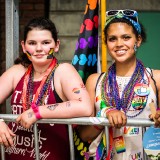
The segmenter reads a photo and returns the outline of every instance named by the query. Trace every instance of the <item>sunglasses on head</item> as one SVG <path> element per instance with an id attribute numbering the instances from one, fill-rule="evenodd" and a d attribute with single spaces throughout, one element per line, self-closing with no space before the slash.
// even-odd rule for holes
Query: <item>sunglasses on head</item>
<path id="1" fill-rule="evenodd" d="M 109 16 L 107 17 L 111 16 L 115 16 L 121 13 L 122 15 L 130 17 L 135 17 L 138 23 L 138 15 L 137 11 L 128 9 L 124 9 L 126 10 L 111 10 L 106 12 L 106 16 Z"/>

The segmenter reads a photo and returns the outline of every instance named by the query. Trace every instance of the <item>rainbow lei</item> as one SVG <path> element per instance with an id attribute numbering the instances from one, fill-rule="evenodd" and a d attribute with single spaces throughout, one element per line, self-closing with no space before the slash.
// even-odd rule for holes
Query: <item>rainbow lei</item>
<path id="1" fill-rule="evenodd" d="M 24 82 L 22 94 L 22 101 L 23 111 L 24 111 L 31 107 L 31 103 L 36 103 L 34 104 L 39 105 L 43 104 L 44 98 L 45 96 L 48 92 L 49 87 L 54 75 L 54 72 L 58 65 L 57 59 L 55 58 L 54 58 L 48 68 L 41 82 L 39 87 L 36 92 L 34 98 L 33 95 L 33 67 L 31 64 L 28 68 L 28 69 L 25 74 L 24 78 Z"/>

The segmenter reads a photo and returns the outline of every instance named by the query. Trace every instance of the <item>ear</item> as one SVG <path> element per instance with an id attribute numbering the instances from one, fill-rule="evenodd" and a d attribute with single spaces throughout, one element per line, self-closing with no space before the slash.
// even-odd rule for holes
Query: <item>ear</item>
<path id="1" fill-rule="evenodd" d="M 141 35 L 138 35 L 137 42 L 137 47 L 140 47 L 142 42 L 142 38 Z"/>
<path id="2" fill-rule="evenodd" d="M 26 53 L 25 46 L 25 42 L 23 41 L 21 41 L 21 45 L 22 47 L 23 53 Z"/>
<path id="3" fill-rule="evenodd" d="M 59 39 L 58 39 L 55 45 L 54 52 L 58 52 L 59 51 L 60 41 Z"/>

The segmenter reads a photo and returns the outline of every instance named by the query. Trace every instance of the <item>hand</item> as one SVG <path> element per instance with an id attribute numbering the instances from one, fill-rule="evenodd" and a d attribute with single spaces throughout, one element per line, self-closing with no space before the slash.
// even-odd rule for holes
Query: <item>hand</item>
<path id="1" fill-rule="evenodd" d="M 121 111 L 114 109 L 116 110 L 113 110 L 108 113 L 107 112 L 107 117 L 109 121 L 109 123 L 110 123 L 112 127 L 118 128 L 122 128 L 121 127 L 126 125 L 127 121 L 127 119 L 124 113 Z"/>
<path id="2" fill-rule="evenodd" d="M 16 122 L 19 123 L 25 128 L 29 129 L 33 123 L 35 123 L 37 120 L 35 115 L 32 109 L 28 109 L 28 110 L 24 112 L 20 115 L 17 117 Z"/>
<path id="3" fill-rule="evenodd" d="M 155 115 L 154 120 L 155 118 L 155 127 L 160 127 L 160 110 L 158 110 Z"/>
<path id="4" fill-rule="evenodd" d="M 13 146 L 13 137 L 16 136 L 10 129 L 5 122 L 0 122 L 0 144 L 2 144 L 6 146 L 7 147 Z"/>

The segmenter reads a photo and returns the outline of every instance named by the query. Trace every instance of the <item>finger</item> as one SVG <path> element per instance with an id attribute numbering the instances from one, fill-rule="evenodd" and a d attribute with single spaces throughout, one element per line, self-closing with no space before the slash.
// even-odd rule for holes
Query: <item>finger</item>
<path id="1" fill-rule="evenodd" d="M 119 118 L 120 117 L 116 116 L 111 117 L 113 118 L 114 127 L 118 128 L 119 126 Z"/>
<path id="2" fill-rule="evenodd" d="M 0 145 L 2 145 L 3 144 L 2 139 L 0 136 Z"/>
<path id="3" fill-rule="evenodd" d="M 160 113 L 158 113 L 160 112 L 156 113 L 155 117 L 156 119 L 160 118 Z"/>
<path id="4" fill-rule="evenodd" d="M 25 127 L 25 128 L 29 129 L 31 125 L 30 124 L 26 124 Z"/>
<path id="5" fill-rule="evenodd" d="M 108 119 L 111 126 L 114 127 L 113 118 L 112 117 L 108 115 Z"/>
<path id="6" fill-rule="evenodd" d="M 153 119 L 153 115 L 151 114 L 150 113 L 149 117 L 152 121 Z"/>
<path id="7" fill-rule="evenodd" d="M 157 128 L 158 127 L 160 127 L 160 123 L 156 121 L 154 126 Z"/>
<path id="8" fill-rule="evenodd" d="M 14 137 L 17 135 L 13 133 L 13 131 L 8 128 L 9 134 Z"/>
<path id="9" fill-rule="evenodd" d="M 122 116 L 118 116 L 117 119 L 118 117 L 118 121 L 117 128 L 121 128 L 123 124 L 123 120 Z"/>
<path id="10" fill-rule="evenodd" d="M 159 123 L 160 126 L 160 117 L 156 119 L 156 123 Z"/>
<path id="11" fill-rule="evenodd" d="M 9 144 L 5 134 L 4 133 L 1 137 L 2 138 L 2 142 L 7 148 L 9 145 Z"/>
<path id="12" fill-rule="evenodd" d="M 21 119 L 21 115 L 17 117 L 16 122 L 19 123 L 20 123 Z"/>
<path id="13" fill-rule="evenodd" d="M 123 113 L 122 118 L 122 125 L 125 126 L 127 122 L 127 118 Z"/>
<path id="14" fill-rule="evenodd" d="M 13 139 L 8 132 L 6 135 L 6 138 L 10 146 L 11 146 L 15 145 L 13 143 Z"/>

